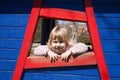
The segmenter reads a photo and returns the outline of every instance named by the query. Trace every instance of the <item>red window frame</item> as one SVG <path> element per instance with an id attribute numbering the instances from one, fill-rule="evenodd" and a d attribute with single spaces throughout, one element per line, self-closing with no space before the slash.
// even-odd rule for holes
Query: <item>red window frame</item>
<path id="1" fill-rule="evenodd" d="M 91 0 L 84 0 L 85 8 L 85 12 L 76 11 L 72 10 L 69 10 L 57 8 L 49 8 L 41 6 L 42 2 L 42 0 L 35 0 L 34 5 L 31 12 L 27 27 L 24 38 L 20 52 L 16 66 L 12 79 L 13 80 L 20 80 L 22 73 L 24 69 L 27 69 L 27 63 L 31 63 L 30 60 L 30 58 L 28 58 L 28 55 L 31 47 L 34 34 L 37 23 L 39 18 L 41 17 L 57 19 L 69 20 L 80 21 L 86 22 L 88 25 L 88 27 L 90 35 L 91 41 L 92 41 L 93 51 L 95 53 L 95 57 L 97 61 L 98 66 L 100 74 L 102 80 L 109 80 L 110 78 L 108 72 L 106 63 L 104 58 L 104 54 L 103 53 L 101 44 L 96 22 L 93 9 L 92 5 Z M 31 69 L 33 67 L 32 65 Z M 37 65 L 36 63 L 35 65 Z M 44 65 L 43 63 L 42 65 Z M 70 15 L 71 14 L 73 15 Z"/>

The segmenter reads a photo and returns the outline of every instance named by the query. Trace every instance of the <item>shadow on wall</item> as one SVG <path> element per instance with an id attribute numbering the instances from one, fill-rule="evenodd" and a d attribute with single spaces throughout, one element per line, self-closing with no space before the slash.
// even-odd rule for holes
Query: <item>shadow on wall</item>
<path id="1" fill-rule="evenodd" d="M 12 0 L 14 1 L 10 1 L 6 0 L 8 1 L 4 0 L 0 0 L 0 13 L 10 13 L 8 14 L 16 13 L 14 14 L 18 13 L 21 14 L 19 13 L 25 14 L 23 13 L 28 13 L 28 15 L 31 11 L 31 9 L 33 5 L 34 0 L 27 0 L 23 1 L 25 0 L 21 0 L 17 1 L 19 0 L 16 1 Z M 6 5 L 7 5 L 7 6 L 6 7 Z"/>

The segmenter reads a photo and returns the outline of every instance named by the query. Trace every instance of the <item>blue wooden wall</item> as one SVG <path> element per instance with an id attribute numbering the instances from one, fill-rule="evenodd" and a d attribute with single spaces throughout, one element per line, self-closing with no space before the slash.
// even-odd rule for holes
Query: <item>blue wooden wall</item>
<path id="1" fill-rule="evenodd" d="M 1 79 L 0 80 L 11 80 L 13 74 L 21 46 L 22 44 L 23 38 L 28 20 L 29 18 L 30 12 L 33 5 L 33 0 L 0 0 L 0 77 Z M 119 25 L 120 19 L 120 1 L 118 0 L 93 0 L 93 6 L 94 6 L 96 21 L 97 19 L 98 28 L 100 35 L 101 43 L 103 48 L 104 54 L 107 64 L 111 80 L 120 80 L 120 45 L 120 23 Z M 54 68 L 37 69 L 33 70 L 25 70 L 23 76 L 22 75 L 22 80 L 100 80 L 99 72 L 97 66 L 86 66 L 82 67 L 74 67 Z M 75 0 L 77 1 L 71 0 L 44 0 L 46 4 L 43 5 L 55 7 L 59 7 L 77 10 L 81 10 L 84 11 L 83 6 L 81 2 L 83 0 Z"/>
<path id="2" fill-rule="evenodd" d="M 119 63 L 120 59 L 120 45 L 119 47 L 120 43 L 120 24 L 119 26 L 120 18 L 120 1 L 118 0 L 94 0 L 93 3 L 95 11 L 95 14 L 97 22 L 100 35 L 101 41 L 101 42 L 103 49 L 104 53 L 108 68 L 111 79 L 112 80 L 120 80 L 120 61 Z"/>
<path id="3" fill-rule="evenodd" d="M 12 80 L 12 77 L 13 73 L 17 60 L 21 46 L 26 27 L 29 17 L 31 9 L 33 5 L 33 1 L 31 0 L 0 0 L 0 80 Z"/>

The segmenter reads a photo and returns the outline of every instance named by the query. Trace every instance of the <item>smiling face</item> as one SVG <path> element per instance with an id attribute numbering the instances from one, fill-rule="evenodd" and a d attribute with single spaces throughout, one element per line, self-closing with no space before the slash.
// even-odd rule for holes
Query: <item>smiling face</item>
<path id="1" fill-rule="evenodd" d="M 51 50 L 56 53 L 59 54 L 61 54 L 66 51 L 67 46 L 65 42 L 66 41 L 61 40 L 57 38 L 53 40 L 52 39 L 51 46 Z"/>
<path id="2" fill-rule="evenodd" d="M 63 53 L 66 49 L 66 48 L 69 44 L 69 39 L 67 30 L 65 28 L 58 26 L 56 26 L 51 32 L 49 37 L 48 42 L 47 44 L 50 49 L 54 52 L 58 54 L 59 54 Z"/>

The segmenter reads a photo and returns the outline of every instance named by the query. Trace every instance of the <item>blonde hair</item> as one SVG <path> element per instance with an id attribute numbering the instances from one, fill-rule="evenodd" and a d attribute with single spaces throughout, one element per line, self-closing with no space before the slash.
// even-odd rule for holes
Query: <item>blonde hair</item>
<path id="1" fill-rule="evenodd" d="M 47 45 L 50 47 L 52 41 L 57 38 L 60 40 L 65 41 L 65 42 L 68 47 L 69 43 L 69 39 L 68 32 L 64 27 L 58 25 L 54 28 L 53 29 L 50 34 Z"/>

